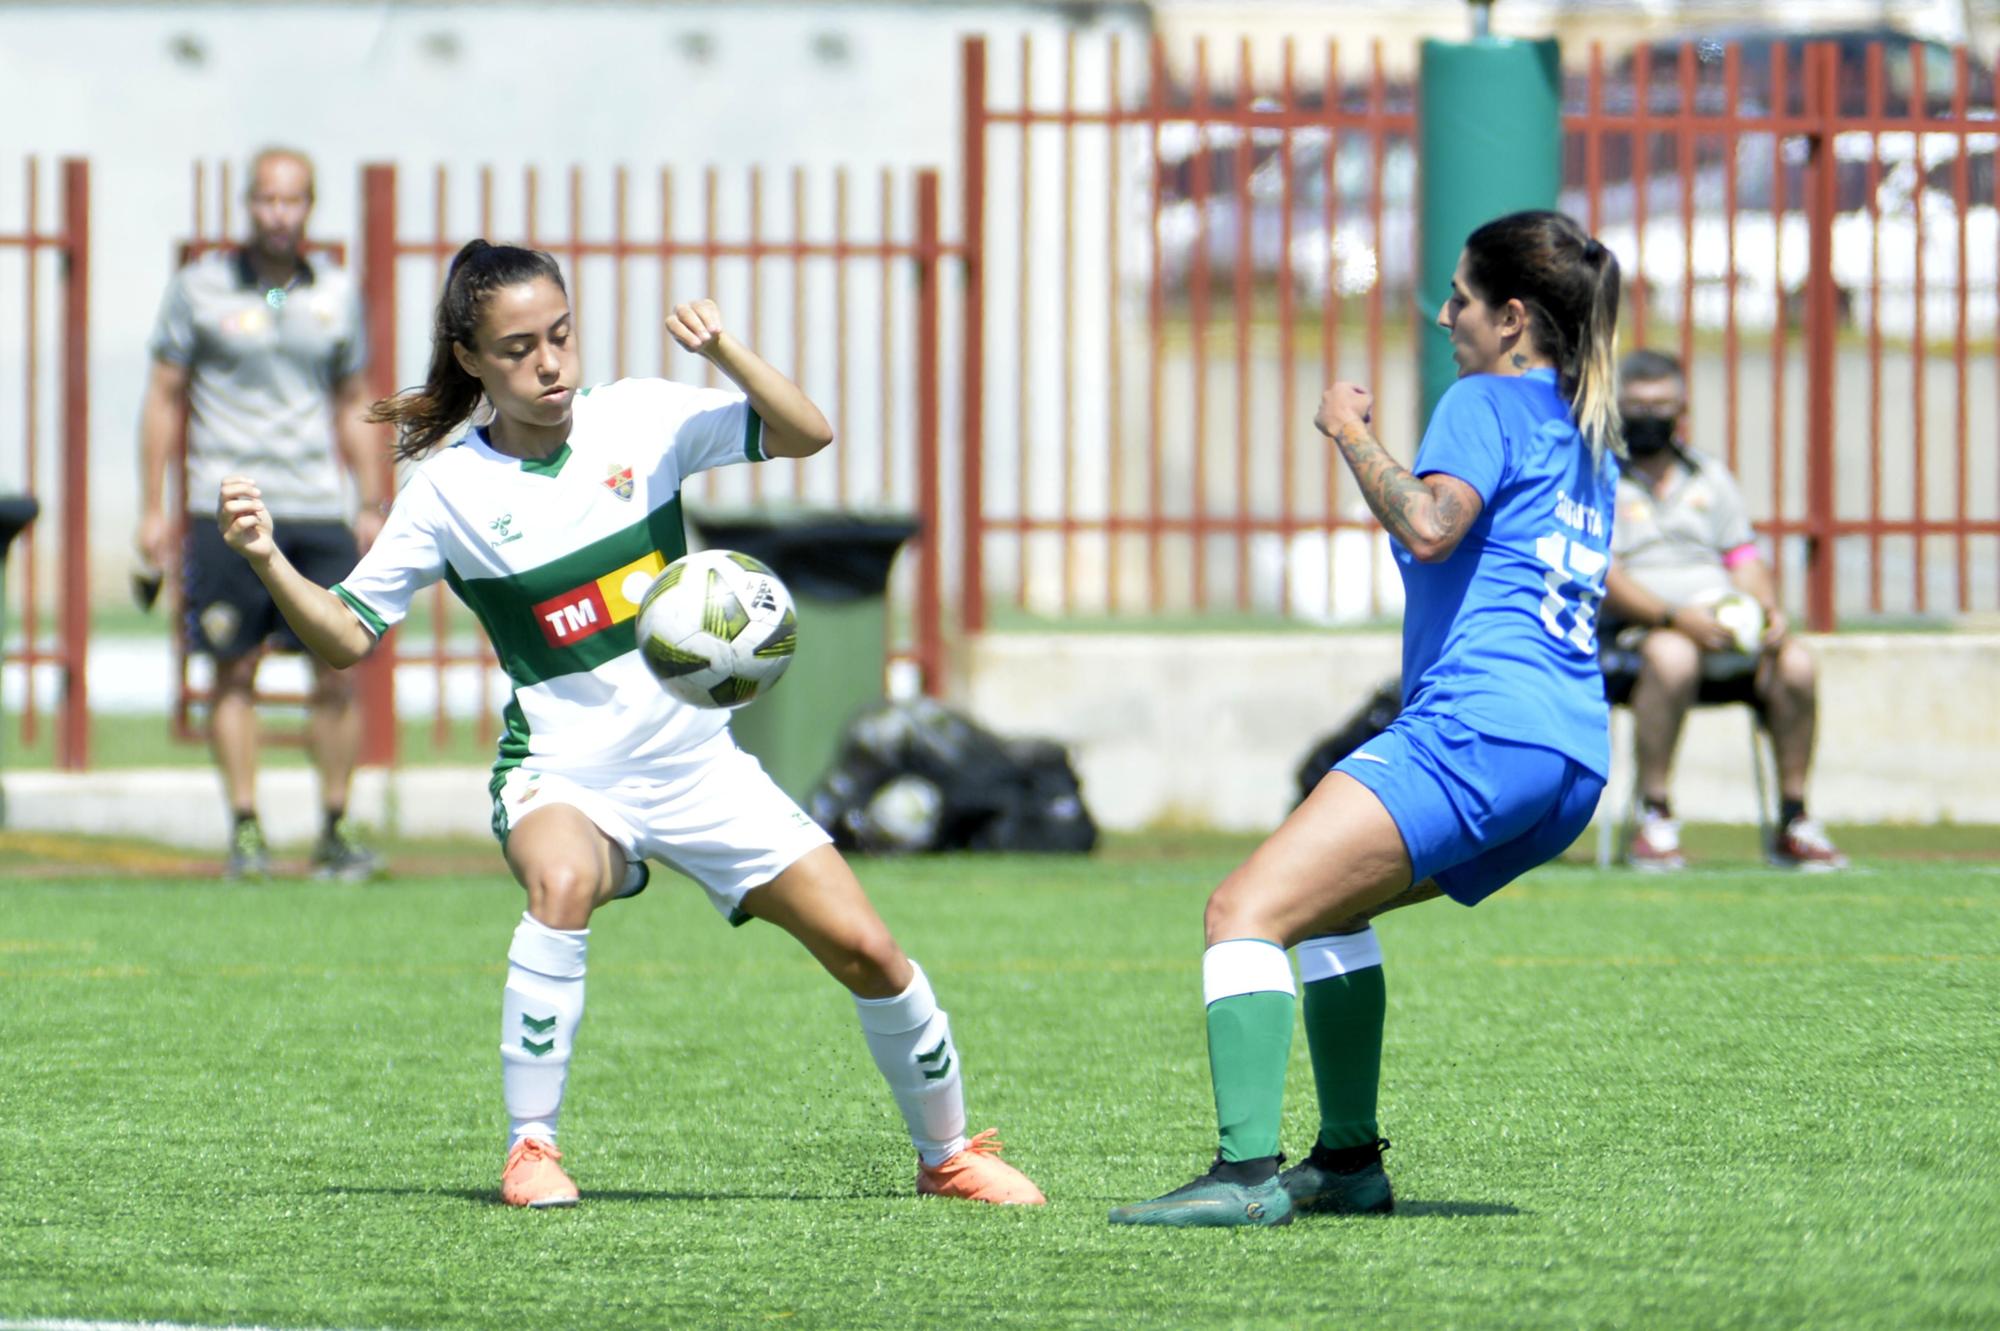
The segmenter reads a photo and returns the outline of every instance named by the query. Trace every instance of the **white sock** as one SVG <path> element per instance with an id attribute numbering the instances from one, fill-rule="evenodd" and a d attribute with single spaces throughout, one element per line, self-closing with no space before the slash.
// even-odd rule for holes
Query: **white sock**
<path id="1" fill-rule="evenodd" d="M 936 1166 L 965 1148 L 965 1118 L 958 1053 L 951 1039 L 947 1014 L 939 1008 L 923 970 L 912 961 L 913 977 L 903 993 L 887 999 L 854 998 L 867 1044 L 904 1117 L 913 1142 L 924 1164 Z"/>
<path id="2" fill-rule="evenodd" d="M 1317 936 L 1301 942 L 1296 949 L 1301 981 L 1311 983 L 1369 968 L 1383 966 L 1383 956 L 1378 937 L 1370 925 L 1355 933 Z"/>
<path id="3" fill-rule="evenodd" d="M 529 1135 L 554 1143 L 573 1042 L 583 1014 L 588 930 L 566 931 L 549 928 L 524 912 L 508 952 L 509 966 L 503 1000 L 501 1051 L 504 1100 L 510 1121 L 509 1150 Z"/>

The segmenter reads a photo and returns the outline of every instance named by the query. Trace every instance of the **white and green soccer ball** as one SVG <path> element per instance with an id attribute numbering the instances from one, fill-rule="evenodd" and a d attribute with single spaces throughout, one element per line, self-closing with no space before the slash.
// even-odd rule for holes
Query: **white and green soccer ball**
<path id="1" fill-rule="evenodd" d="M 1736 651 L 1754 655 L 1760 651 L 1766 627 L 1766 620 L 1761 605 L 1747 594 L 1734 590 L 1717 595 L 1708 606 L 1710 612 L 1721 625 L 1731 633 Z"/>
<path id="2" fill-rule="evenodd" d="M 741 552 L 714 549 L 689 554 L 670 563 L 654 580 L 640 602 L 635 628 L 643 660 L 670 694 L 689 705 L 708 709 L 741 707 L 768 691 L 789 666 L 796 649 L 796 612 L 790 592 L 772 570 L 760 561 Z"/>

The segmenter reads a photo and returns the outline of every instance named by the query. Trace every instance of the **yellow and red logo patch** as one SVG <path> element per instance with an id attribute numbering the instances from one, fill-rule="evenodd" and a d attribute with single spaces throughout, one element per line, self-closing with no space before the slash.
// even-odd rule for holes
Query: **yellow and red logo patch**
<path id="1" fill-rule="evenodd" d="M 634 479 L 631 467 L 615 464 L 610 465 L 604 485 L 609 489 L 621 500 L 630 501 L 634 492 Z"/>
<path id="2" fill-rule="evenodd" d="M 665 567 L 666 559 L 658 551 L 649 554 L 597 579 L 534 605 L 533 612 L 546 641 L 553 647 L 570 647 L 612 626 L 630 621 L 638 612 L 638 604 L 654 578 Z"/>

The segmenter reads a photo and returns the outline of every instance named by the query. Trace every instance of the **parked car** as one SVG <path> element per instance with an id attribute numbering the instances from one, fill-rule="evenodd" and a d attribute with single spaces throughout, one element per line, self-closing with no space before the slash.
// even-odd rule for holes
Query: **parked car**
<path id="1" fill-rule="evenodd" d="M 1385 141 L 1378 170 L 1374 142 L 1357 132 L 1339 134 L 1332 155 L 1332 226 L 1329 230 L 1329 136 L 1322 130 L 1295 131 L 1290 156 L 1290 262 L 1294 287 L 1308 303 L 1324 299 L 1330 281 L 1348 296 L 1366 292 L 1379 283 L 1400 291 L 1415 282 L 1416 166 L 1414 145 L 1405 137 Z M 1224 170 L 1208 173 L 1208 193 L 1164 199 L 1154 221 L 1164 284 L 1169 291 L 1184 291 L 1193 280 L 1200 256 L 1212 283 L 1225 286 L 1235 278 L 1241 247 L 1247 242 L 1251 280 L 1264 283 L 1279 276 L 1286 253 L 1285 156 L 1274 148 L 1261 157 L 1241 187 Z"/>
<path id="2" fill-rule="evenodd" d="M 1992 195 L 1996 134 L 1854 132 L 1834 136 L 1837 196 L 1831 262 L 1840 308 L 1850 321 L 1898 337 L 1912 336 L 1917 326 L 1916 260 L 1921 249 L 1924 272 L 1923 322 L 1928 333 L 1939 334 L 1953 328 L 1961 301 L 1976 328 L 1991 328 L 2000 289 L 2000 236 Z M 1630 219 L 1601 226 L 1598 235 L 1618 256 L 1628 279 L 1644 283 L 1651 312 L 1671 322 L 1689 316 L 1700 329 L 1726 327 L 1733 301 L 1737 328 L 1753 331 L 1773 327 L 1781 310 L 1798 307 L 1809 274 L 1810 238 L 1803 200 L 1805 140 L 1786 140 L 1779 151 L 1766 136 L 1748 136 L 1740 150 L 1738 210 L 1733 216 L 1707 192 L 1687 227 L 1678 206 L 1649 216 L 1642 230 Z M 1955 188 L 1961 154 L 1968 179 L 1965 206 L 1960 209 Z M 1797 169 L 1800 180 L 1780 197 L 1773 183 Z M 1961 216 L 1967 243 L 1963 274 L 1957 261 Z"/>
<path id="3" fill-rule="evenodd" d="M 1679 111 L 1679 63 L 1683 51 L 1692 48 L 1697 67 L 1697 98 L 1709 97 L 1708 89 L 1721 87 L 1729 48 L 1738 50 L 1740 113 L 1802 112 L 1804 103 L 1802 76 L 1808 47 L 1828 43 L 1837 50 L 1837 108 L 1842 115 L 1863 115 L 1869 111 L 1868 52 L 1873 45 L 1882 48 L 1884 115 L 1905 117 L 1911 113 L 1919 59 L 1924 70 L 1923 108 L 1933 115 L 1950 111 L 1955 95 L 1955 52 L 1949 45 L 1883 26 L 1806 31 L 1740 27 L 1669 37 L 1641 45 L 1614 65 L 1620 80 L 1633 81 L 1642 58 L 1648 66 L 1648 105 L 1658 111 Z M 1968 109 L 1993 109 L 1995 89 L 1992 67 L 1968 52 Z M 1785 106 L 1776 106 L 1773 58 L 1781 60 L 1786 74 Z"/>

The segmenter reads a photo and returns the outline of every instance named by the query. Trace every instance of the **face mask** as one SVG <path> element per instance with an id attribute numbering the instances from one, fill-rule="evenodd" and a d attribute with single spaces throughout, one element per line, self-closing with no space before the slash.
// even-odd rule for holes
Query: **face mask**
<path id="1" fill-rule="evenodd" d="M 1676 420 L 1657 417 L 1625 417 L 1622 422 L 1624 438 L 1628 452 L 1635 457 L 1655 455 L 1672 446 Z"/>

